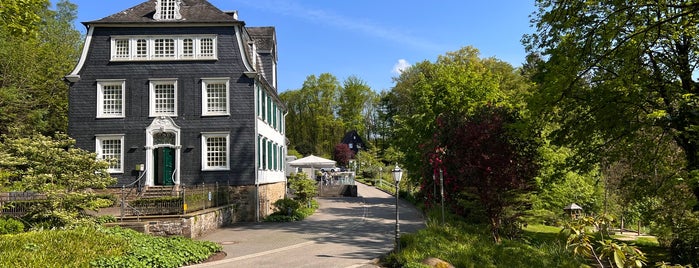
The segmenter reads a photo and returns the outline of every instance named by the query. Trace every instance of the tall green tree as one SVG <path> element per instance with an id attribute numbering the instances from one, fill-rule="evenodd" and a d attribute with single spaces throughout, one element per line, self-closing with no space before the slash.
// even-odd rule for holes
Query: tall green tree
<path id="1" fill-rule="evenodd" d="M 35 29 L 36 34 L 16 34 L 17 29 L 10 27 L 0 27 L 0 134 L 26 135 L 34 132 L 38 132 L 49 135 L 57 131 L 66 132 L 67 126 L 68 86 L 62 81 L 62 77 L 70 72 L 78 58 L 82 35 L 72 26 L 77 13 L 77 7 L 68 1 L 64 0 L 56 3 L 56 10 L 49 10 L 46 4 L 29 5 L 29 3 L 42 1 L 5 1 L 0 5 L 4 8 L 13 3 L 23 3 L 28 5 L 19 5 L 15 8 L 23 8 L 21 12 L 27 12 L 40 17 L 41 21 L 33 23 L 33 26 L 27 25 L 27 29 Z"/>
<path id="2" fill-rule="evenodd" d="M 280 94 L 280 98 L 285 102 L 288 108 L 287 123 L 287 136 L 290 140 L 293 148 L 303 155 L 314 154 L 330 157 L 333 153 L 336 144 L 340 142 L 348 131 L 355 130 L 364 137 L 365 141 L 370 141 L 369 137 L 375 134 L 377 95 L 365 82 L 356 76 L 352 76 L 340 83 L 336 77 L 328 73 L 323 73 L 318 76 L 312 75 L 308 76 L 301 89 L 287 91 Z"/>
<path id="3" fill-rule="evenodd" d="M 537 0 L 538 11 L 532 16 L 536 32 L 523 38 L 528 50 L 537 57 L 533 79 L 540 85 L 529 106 L 533 114 L 540 115 L 543 120 L 553 122 L 556 129 L 550 137 L 558 144 L 564 144 L 574 149 L 580 163 L 613 163 L 623 155 L 633 153 L 629 148 L 641 148 L 663 137 L 669 137 L 684 153 L 685 166 L 688 171 L 699 170 L 699 84 L 696 80 L 696 69 L 699 64 L 699 1 L 601 1 L 565 1 Z M 699 200 L 699 179 L 694 176 L 684 182 L 693 189 L 695 197 Z M 648 157 L 672 158 L 672 154 L 654 155 Z M 655 146 L 662 146 L 667 143 L 659 142 Z"/>
<path id="4" fill-rule="evenodd" d="M 6 34 L 18 37 L 23 36 L 28 36 L 32 37 L 37 34 L 42 18 L 40 14 L 45 10 L 46 10 L 50 3 L 49 0 L 3 0 L 0 4 L 0 31 Z"/>
<path id="5" fill-rule="evenodd" d="M 510 97 L 516 95 L 515 91 L 526 91 L 528 84 L 525 79 L 520 79 L 518 71 L 507 63 L 492 58 L 486 59 L 479 58 L 479 51 L 472 47 L 465 47 L 457 51 L 450 52 L 438 57 L 436 62 L 424 61 L 416 64 L 402 73 L 396 80 L 396 85 L 384 99 L 386 116 L 390 117 L 393 131 L 391 138 L 396 149 L 404 153 L 405 158 L 402 164 L 412 171 L 425 171 L 427 167 L 423 161 L 423 149 L 415 144 L 423 144 L 430 141 L 437 128 L 435 121 L 441 114 L 453 114 L 468 115 L 476 108 L 487 103 L 509 103 Z M 414 172 L 410 174 L 423 175 L 419 172 Z"/>
<path id="6" fill-rule="evenodd" d="M 286 123 L 287 135 L 293 147 L 300 153 L 304 155 L 313 154 L 331 156 L 335 146 L 341 139 L 344 134 L 342 122 L 337 119 L 338 103 L 341 90 L 341 86 L 336 77 L 328 73 L 323 73 L 318 76 L 312 75 L 308 76 L 301 89 L 283 92 L 279 97 L 287 104 L 288 112 Z"/>
<path id="7" fill-rule="evenodd" d="M 338 119 L 343 122 L 345 130 L 355 130 L 359 133 L 367 134 L 368 126 L 364 116 L 372 109 L 372 101 L 374 94 L 370 87 L 362 80 L 355 76 L 351 76 L 343 81 L 343 86 L 340 92 L 338 107 Z"/>

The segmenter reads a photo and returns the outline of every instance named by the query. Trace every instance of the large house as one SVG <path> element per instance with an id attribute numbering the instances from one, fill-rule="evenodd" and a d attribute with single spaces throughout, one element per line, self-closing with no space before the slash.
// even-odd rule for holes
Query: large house
<path id="1" fill-rule="evenodd" d="M 69 104 L 69 135 L 76 140 L 78 147 L 96 152 L 99 158 L 112 160 L 109 171 L 118 181 L 116 187 L 133 183 L 142 173 L 144 186 L 172 186 L 219 183 L 237 186 L 259 186 L 271 202 L 284 196 L 286 184 L 285 170 L 286 141 L 284 125 L 285 108 L 277 94 L 277 54 L 275 29 L 271 27 L 246 27 L 236 12 L 224 12 L 204 0 L 150 0 L 107 17 L 84 23 L 87 29 L 84 47 L 77 66 L 65 79 L 70 83 Z"/>

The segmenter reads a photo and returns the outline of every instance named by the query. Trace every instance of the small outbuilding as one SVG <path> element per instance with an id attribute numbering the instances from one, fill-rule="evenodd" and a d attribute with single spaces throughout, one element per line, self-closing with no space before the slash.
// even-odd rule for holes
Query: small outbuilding
<path id="1" fill-rule="evenodd" d="M 566 213 L 566 214 L 570 215 L 571 218 L 575 219 L 582 215 L 583 210 L 582 207 L 581 207 L 575 203 L 573 203 L 567 206 L 563 209 Z"/>

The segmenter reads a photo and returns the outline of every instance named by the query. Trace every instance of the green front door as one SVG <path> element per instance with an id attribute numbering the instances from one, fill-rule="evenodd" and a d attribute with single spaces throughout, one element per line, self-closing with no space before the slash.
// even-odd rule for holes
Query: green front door
<path id="1" fill-rule="evenodd" d="M 155 173 L 156 185 L 174 185 L 173 178 L 173 174 L 175 170 L 175 151 L 173 148 L 165 147 L 161 147 L 154 150 Z"/>

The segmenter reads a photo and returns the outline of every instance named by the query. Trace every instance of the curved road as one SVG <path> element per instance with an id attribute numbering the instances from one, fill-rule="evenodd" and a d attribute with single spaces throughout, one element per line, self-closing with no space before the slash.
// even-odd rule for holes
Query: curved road
<path id="1" fill-rule="evenodd" d="M 243 223 L 223 228 L 199 239 L 212 241 L 220 243 L 227 255 L 223 260 L 196 265 L 190 267 L 336 267 L 344 268 L 357 267 L 378 267 L 373 264 L 379 256 L 393 250 L 395 235 L 395 197 L 369 186 L 358 184 L 358 198 L 319 198 L 320 209 L 314 214 L 302 222 L 280 223 Z M 424 227 L 424 221 L 420 213 L 410 204 L 401 200 L 399 204 L 400 214 L 400 233 L 413 232 Z"/>

